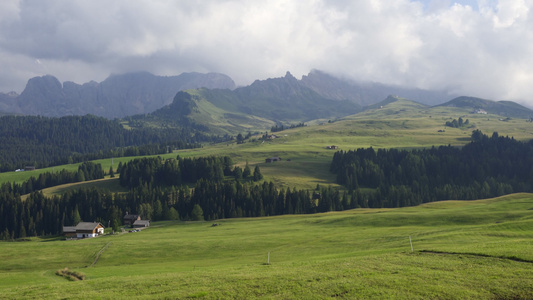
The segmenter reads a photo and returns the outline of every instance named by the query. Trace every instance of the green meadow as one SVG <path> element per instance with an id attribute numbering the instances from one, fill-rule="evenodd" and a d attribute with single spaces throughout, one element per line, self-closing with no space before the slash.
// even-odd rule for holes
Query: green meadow
<path id="1" fill-rule="evenodd" d="M 0 242 L 0 298 L 190 298 L 213 299 L 227 298 L 250 299 L 319 299 L 333 297 L 369 299 L 533 299 L 533 194 L 515 194 L 499 198 L 473 201 L 447 201 L 400 209 L 361 209 L 312 215 L 293 215 L 248 219 L 217 220 L 218 227 L 206 222 L 159 222 L 140 232 L 109 235 L 91 239 L 72 241 L 45 237 L 16 242 Z M 71 281 L 56 275 L 56 271 L 65 267 L 83 273 L 87 278 L 82 281 Z M 104 249 L 96 263 L 95 259 L 100 249 Z"/>

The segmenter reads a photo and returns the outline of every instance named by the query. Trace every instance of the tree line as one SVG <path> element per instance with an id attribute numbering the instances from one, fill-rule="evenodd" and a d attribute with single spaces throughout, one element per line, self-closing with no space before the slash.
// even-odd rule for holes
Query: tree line
<path id="1" fill-rule="evenodd" d="M 284 126 L 283 124 L 277 124 L 271 127 L 271 132 L 277 132 L 282 131 L 287 129 L 291 129 L 301 127 L 307 126 L 302 122 L 297 124 L 292 124 L 288 126 Z"/>
<path id="2" fill-rule="evenodd" d="M 232 178 L 230 180 L 218 181 L 198 180 L 192 188 L 186 185 L 168 187 L 143 185 L 136 187 L 125 193 L 112 193 L 107 191 L 94 189 L 81 189 L 68 191 L 60 196 L 45 197 L 40 190 L 32 193 L 22 202 L 19 195 L 15 195 L 4 187 L 0 191 L 0 239 L 6 240 L 38 235 L 51 235 L 62 234 L 62 226 L 72 226 L 81 221 L 100 222 L 117 230 L 126 212 L 138 214 L 144 219 L 157 220 L 211 220 L 224 218 L 270 216 L 274 215 L 312 213 L 329 211 L 333 207 L 342 209 L 342 201 L 340 191 L 329 188 L 322 189 L 318 198 L 313 198 L 313 193 L 307 190 L 279 189 L 271 182 L 255 183 L 251 181 L 241 182 Z"/>
<path id="3" fill-rule="evenodd" d="M 239 181 L 259 181 L 263 177 L 258 166 L 255 167 L 253 174 L 247 163 L 243 170 L 240 166 L 233 167 L 233 163 L 231 158 L 227 156 L 221 157 L 209 156 L 211 157 L 187 158 L 182 158 L 178 156 L 176 159 L 169 159 L 163 160 L 159 157 L 141 158 L 132 160 L 123 165 L 119 165 L 118 172 L 120 172 L 120 184 L 125 187 L 134 188 L 144 185 L 153 186 L 178 186 L 184 184 L 196 183 L 198 180 L 202 180 L 218 182 L 224 180 L 228 175 Z"/>
<path id="4" fill-rule="evenodd" d="M 370 203 L 359 203 L 360 206 L 377 207 L 397 207 L 415 205 L 427 202 L 452 199 L 463 200 L 478 199 L 498 196 L 515 192 L 533 192 L 533 170 L 530 166 L 533 161 L 533 142 L 520 142 L 512 138 L 499 136 L 496 132 L 490 138 L 477 130 L 472 133 L 472 142 L 461 148 L 449 146 L 433 147 L 429 149 L 413 150 L 383 149 L 375 150 L 371 148 L 336 152 L 332 161 L 330 170 L 337 175 L 337 182 L 345 186 L 352 193 L 362 188 L 374 189 L 366 196 L 371 198 Z"/>
<path id="5" fill-rule="evenodd" d="M 96 164 L 92 162 L 84 162 L 78 166 L 77 172 L 74 172 L 63 169 L 58 172 L 45 172 L 40 174 L 37 177 L 33 176 L 21 183 L 13 183 L 7 182 L 2 185 L 2 190 L 11 192 L 15 195 L 22 195 L 31 193 L 31 192 L 59 185 L 70 183 L 94 180 L 104 178 L 104 173 L 101 164 Z"/>
<path id="6" fill-rule="evenodd" d="M 0 172 L 11 171 L 28 166 L 34 166 L 38 168 L 104 158 L 126 156 L 163 154 L 174 149 L 179 149 L 201 147 L 200 142 L 214 142 L 221 141 L 228 137 L 209 136 L 193 128 L 184 127 L 179 129 L 173 128 L 151 128 L 125 129 L 118 120 L 108 120 L 104 118 L 90 115 L 84 116 L 69 116 L 58 118 L 54 118 L 35 116 L 6 116 L 0 117 Z"/>

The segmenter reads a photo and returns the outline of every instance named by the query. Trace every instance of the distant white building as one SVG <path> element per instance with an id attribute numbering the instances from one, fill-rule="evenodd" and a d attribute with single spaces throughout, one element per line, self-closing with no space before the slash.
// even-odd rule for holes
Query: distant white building
<path id="1" fill-rule="evenodd" d="M 476 109 L 474 112 L 474 113 L 479 114 L 487 114 L 487 112 L 485 110 L 481 109 Z"/>

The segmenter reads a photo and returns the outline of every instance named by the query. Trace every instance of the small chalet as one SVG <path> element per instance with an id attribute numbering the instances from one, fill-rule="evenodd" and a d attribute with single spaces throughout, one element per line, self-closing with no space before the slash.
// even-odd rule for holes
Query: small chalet
<path id="1" fill-rule="evenodd" d="M 276 161 L 280 161 L 282 160 L 281 157 L 273 157 L 265 159 L 265 163 L 271 163 Z"/>
<path id="2" fill-rule="evenodd" d="M 337 150 L 338 148 L 338 146 L 332 145 L 330 146 L 326 146 L 326 150 L 327 149 Z"/>
<path id="3" fill-rule="evenodd" d="M 79 222 L 75 227 L 71 226 L 67 226 L 63 227 L 63 232 L 66 237 L 77 238 L 88 238 L 95 237 L 99 235 L 104 234 L 104 227 L 101 223 L 97 222 Z"/>
<path id="4" fill-rule="evenodd" d="M 271 135 L 266 135 L 266 139 L 272 139 L 270 140 L 278 138 L 278 136 L 274 134 L 269 134 Z"/>
<path id="5" fill-rule="evenodd" d="M 132 214 L 128 214 L 128 212 L 126 212 L 126 214 L 123 219 L 123 224 L 126 225 L 132 226 L 135 221 L 140 220 L 141 220 L 141 217 L 138 215 Z"/>
<path id="6" fill-rule="evenodd" d="M 148 220 L 137 220 L 133 223 L 132 227 L 135 228 L 145 228 L 150 226 L 150 221 Z"/>

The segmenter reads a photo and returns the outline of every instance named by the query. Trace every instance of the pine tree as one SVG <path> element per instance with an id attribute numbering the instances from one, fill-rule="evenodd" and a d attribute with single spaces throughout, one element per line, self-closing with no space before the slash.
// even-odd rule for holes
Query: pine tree
<path id="1" fill-rule="evenodd" d="M 246 168 L 244 168 L 242 176 L 245 180 L 249 178 L 252 175 L 251 172 L 250 168 L 247 161 L 245 167 Z"/>
<path id="2" fill-rule="evenodd" d="M 79 223 L 81 222 L 81 218 L 79 212 L 77 204 L 73 212 L 72 213 L 73 226 L 75 226 Z"/>
<path id="3" fill-rule="evenodd" d="M 256 165 L 254 169 L 253 178 L 254 181 L 258 181 L 262 179 L 263 179 L 263 175 L 261 173 L 260 169 L 258 165 Z"/>

